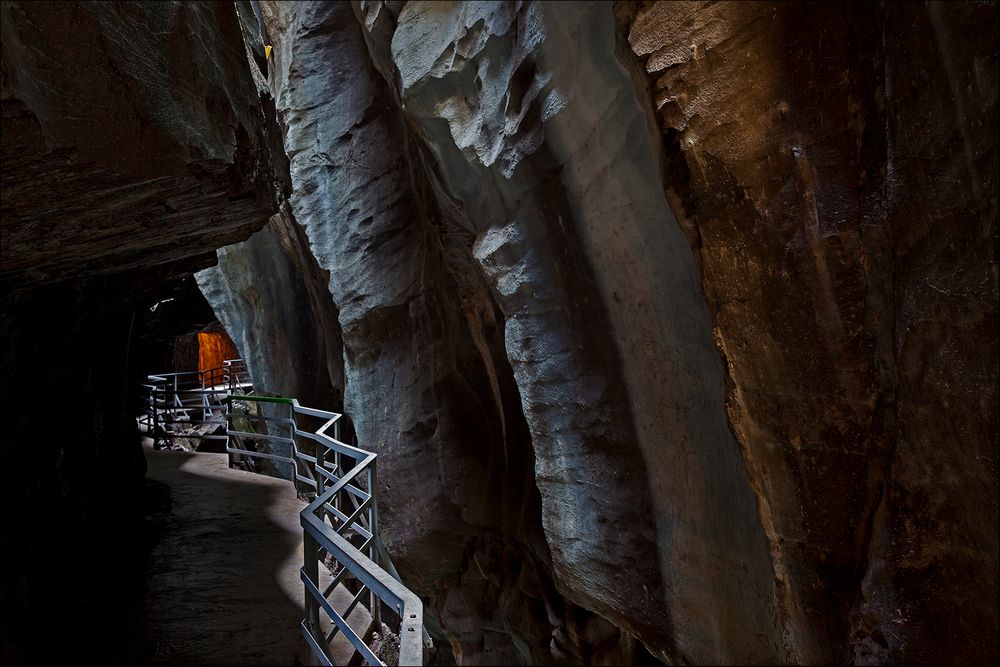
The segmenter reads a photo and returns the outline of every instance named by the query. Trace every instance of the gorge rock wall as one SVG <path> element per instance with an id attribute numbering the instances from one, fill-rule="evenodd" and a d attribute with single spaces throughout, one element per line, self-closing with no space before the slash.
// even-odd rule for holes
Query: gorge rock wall
<path id="1" fill-rule="evenodd" d="M 539 524 L 528 435 L 496 325 L 500 315 L 463 242 L 469 237 L 462 229 L 445 227 L 390 89 L 371 64 L 361 27 L 348 3 L 266 4 L 263 11 L 275 50 L 275 90 L 294 182 L 290 205 L 320 266 L 329 271 L 329 293 L 338 309 L 343 340 L 344 408 L 353 421 L 359 442 L 378 451 L 380 491 L 391 500 L 382 511 L 383 537 L 407 584 L 433 599 L 431 608 L 448 633 L 435 632 L 444 651 L 460 661 L 536 662 L 548 654 L 551 637 L 546 603 L 559 603 L 540 580 L 547 568 L 548 555 Z"/>
<path id="2" fill-rule="evenodd" d="M 217 266 L 206 268 L 196 274 L 198 286 L 216 311 L 217 316 L 243 354 L 256 387 L 271 394 L 298 397 L 304 405 L 339 405 L 343 399 L 335 390 L 344 386 L 339 323 L 336 310 L 327 290 L 328 275 L 316 263 L 308 248 L 304 233 L 291 216 L 286 205 L 265 227 L 245 242 L 219 249 Z"/>
<path id="3" fill-rule="evenodd" d="M 989 662 L 997 652 L 997 466 L 997 41 L 995 31 L 975 28 L 996 23 L 996 6 L 983 3 L 930 3 L 920 6 L 780 3 L 654 4 L 637 10 L 628 41 L 646 65 L 667 155 L 665 186 L 697 253 L 716 340 L 728 366 L 727 412 L 754 482 L 761 519 L 769 537 L 782 606 L 795 629 L 794 656 L 805 662 L 965 661 Z M 971 571 L 985 590 L 974 602 L 955 592 Z"/>
<path id="4" fill-rule="evenodd" d="M 492 285 L 505 318 L 505 342 L 532 437 L 544 527 L 553 558 L 554 579 L 564 595 L 632 632 L 665 661 L 684 654 L 715 662 L 779 660 L 781 652 L 766 545 L 756 519 L 751 486 L 725 421 L 722 366 L 712 345 L 709 319 L 686 241 L 667 207 L 658 173 L 656 150 L 630 74 L 616 58 L 614 19 L 609 5 L 442 5 L 408 3 L 401 11 L 389 46 L 404 107 L 428 149 L 428 173 L 456 222 L 475 234 L 472 251 Z"/>
<path id="5" fill-rule="evenodd" d="M 265 2 L 261 8 L 273 51 L 270 78 L 293 184 L 286 211 L 254 240 L 220 252 L 220 266 L 202 275 L 201 286 L 267 386 L 340 390 L 362 446 L 378 452 L 384 539 L 406 583 L 425 598 L 438 655 L 464 664 L 569 662 L 770 663 L 995 662 L 997 655 L 997 13 L 996 4 L 614 3 Z"/>

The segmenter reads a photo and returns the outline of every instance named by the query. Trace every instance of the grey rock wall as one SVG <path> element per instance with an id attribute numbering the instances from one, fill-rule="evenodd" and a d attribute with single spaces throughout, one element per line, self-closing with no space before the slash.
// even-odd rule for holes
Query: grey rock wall
<path id="1" fill-rule="evenodd" d="M 612 7 L 598 4 L 454 5 L 449 9 L 434 3 L 409 3 L 401 10 L 391 44 L 405 110 L 437 157 L 433 171 L 446 198 L 461 204 L 455 216 L 476 234 L 474 253 L 491 281 L 505 315 L 505 341 L 532 436 L 543 519 L 558 584 L 567 596 L 630 630 L 665 659 L 674 651 L 701 661 L 776 660 L 780 655 L 780 631 L 774 623 L 771 568 L 750 485 L 723 411 L 723 369 L 711 339 L 710 322 L 688 245 L 666 204 L 644 109 L 637 102 L 633 81 L 616 57 Z"/>
<path id="2" fill-rule="evenodd" d="M 537 510 L 523 511 L 537 503 L 528 439 L 496 324 L 500 315 L 468 249 L 472 237 L 462 228 L 446 227 L 390 89 L 370 62 L 362 30 L 348 4 L 265 4 L 265 16 L 275 48 L 275 90 L 295 187 L 289 203 L 320 266 L 329 271 L 329 292 L 339 311 L 346 383 L 343 407 L 353 420 L 359 441 L 379 452 L 384 538 L 406 582 L 433 600 L 430 608 L 448 630 L 438 640 L 465 661 L 486 653 L 493 662 L 542 660 L 551 636 L 538 572 L 545 573 L 547 552 L 539 534 Z"/>
<path id="3" fill-rule="evenodd" d="M 195 277 L 201 290 L 246 360 L 252 381 L 259 391 L 276 395 L 297 397 L 306 405 L 335 407 L 343 400 L 338 391 L 344 386 L 339 324 L 335 307 L 327 292 L 328 275 L 316 263 L 308 248 L 304 234 L 294 221 L 287 206 L 249 240 L 219 249 L 217 265 L 198 272 Z"/>

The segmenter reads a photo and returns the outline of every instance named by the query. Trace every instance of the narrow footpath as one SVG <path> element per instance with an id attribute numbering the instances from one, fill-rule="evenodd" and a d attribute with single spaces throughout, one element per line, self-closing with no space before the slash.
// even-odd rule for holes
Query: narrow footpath
<path id="1" fill-rule="evenodd" d="M 302 547 L 299 513 L 304 507 L 288 481 L 227 468 L 226 454 L 156 451 L 147 445 L 144 450 L 148 465 L 147 480 L 169 488 L 169 510 L 164 520 L 162 537 L 150 556 L 142 621 L 153 663 L 186 664 L 260 664 L 283 665 L 308 664 L 311 656 L 298 628 L 303 615 L 301 579 Z"/>

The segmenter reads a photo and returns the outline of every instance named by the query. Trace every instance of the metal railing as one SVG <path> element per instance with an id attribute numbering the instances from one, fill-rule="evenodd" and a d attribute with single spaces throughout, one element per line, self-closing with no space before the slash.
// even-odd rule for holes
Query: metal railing
<path id="1" fill-rule="evenodd" d="M 315 659 L 322 665 L 333 665 L 337 635 L 347 639 L 356 655 L 370 665 L 385 665 L 388 661 L 403 665 L 422 665 L 424 643 L 431 644 L 423 625 L 422 601 L 404 586 L 378 534 L 377 455 L 341 441 L 340 414 L 299 405 L 297 399 L 251 395 L 242 391 L 251 387 L 244 361 L 228 360 L 218 369 L 147 376 L 145 422 L 157 448 L 175 438 L 196 438 L 225 441 L 230 465 L 258 473 L 258 459 L 287 466 L 286 474 L 299 494 L 312 499 L 301 513 L 304 561 L 300 574 L 303 583 L 306 617 L 300 626 Z M 382 651 L 375 652 L 369 644 L 376 632 L 383 634 L 383 618 L 390 615 L 398 618 L 398 660 Z M 368 613 L 351 616 L 361 604 Z M 380 643 L 384 648 L 391 639 L 380 636 Z M 365 629 L 359 629 L 357 618 L 361 618 Z"/>
<path id="2" fill-rule="evenodd" d="M 238 390 L 243 391 L 249 389 L 249 376 L 245 362 L 241 359 L 224 360 L 222 366 L 205 370 L 149 375 L 142 387 L 146 390 L 144 410 L 140 422 L 151 435 L 155 448 L 159 449 L 169 445 L 171 441 L 182 438 L 189 439 L 227 441 L 227 436 L 219 431 L 225 427 L 225 397 Z"/>
<path id="3" fill-rule="evenodd" d="M 300 628 L 317 661 L 325 665 L 334 665 L 333 640 L 339 634 L 347 638 L 355 651 L 370 665 L 386 664 L 367 644 L 372 632 L 380 632 L 384 612 L 398 617 L 398 665 L 420 665 L 423 661 L 424 632 L 421 601 L 401 583 L 379 536 L 376 494 L 377 455 L 340 441 L 340 414 L 302 406 L 294 398 L 228 395 L 227 428 L 230 465 L 244 466 L 250 459 L 259 458 L 288 463 L 292 480 L 299 492 L 316 495 L 300 515 L 303 529 L 305 561 L 301 573 L 305 594 L 306 617 Z M 361 602 L 366 608 L 370 619 L 365 630 L 358 632 L 347 619 Z M 261 442 L 289 447 L 289 456 L 256 449 Z M 350 595 L 342 611 L 335 608 L 334 596 L 339 587 Z M 303 420 L 321 420 L 318 429 L 303 428 Z M 330 571 L 330 581 L 321 582 L 322 567 Z"/>

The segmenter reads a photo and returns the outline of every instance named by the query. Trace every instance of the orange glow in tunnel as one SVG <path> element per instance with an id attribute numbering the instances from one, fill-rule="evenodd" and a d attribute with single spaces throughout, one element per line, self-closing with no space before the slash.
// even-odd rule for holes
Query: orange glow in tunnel
<path id="1" fill-rule="evenodd" d="M 239 358 L 239 352 L 233 342 L 224 331 L 217 332 L 198 332 L 198 369 L 204 371 L 223 366 L 223 360 Z"/>

